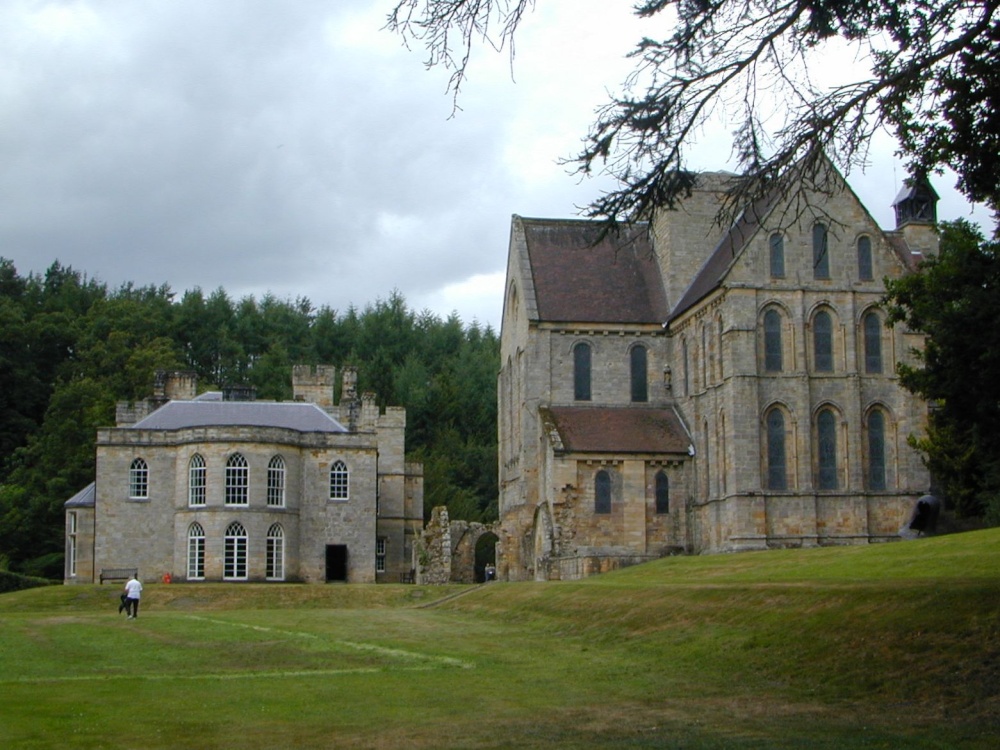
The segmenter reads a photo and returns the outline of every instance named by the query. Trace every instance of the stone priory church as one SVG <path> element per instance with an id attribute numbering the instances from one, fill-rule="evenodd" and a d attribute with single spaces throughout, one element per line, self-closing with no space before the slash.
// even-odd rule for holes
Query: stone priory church
<path id="1" fill-rule="evenodd" d="M 499 505 L 498 579 L 504 580 L 574 579 L 667 555 L 869 543 L 896 538 L 916 499 L 929 490 L 929 474 L 906 437 L 924 430 L 928 405 L 899 386 L 895 363 L 912 361 L 923 339 L 898 325 L 890 328 L 880 304 L 886 278 L 899 278 L 936 249 L 936 195 L 927 180 L 910 180 L 895 199 L 896 229 L 881 229 L 840 174 L 828 163 L 828 187 L 749 206 L 727 229 L 715 223 L 724 193 L 736 176 L 726 173 L 701 174 L 691 194 L 674 209 L 658 211 L 653 221 L 602 237 L 593 221 L 512 217 L 498 377 Z"/>

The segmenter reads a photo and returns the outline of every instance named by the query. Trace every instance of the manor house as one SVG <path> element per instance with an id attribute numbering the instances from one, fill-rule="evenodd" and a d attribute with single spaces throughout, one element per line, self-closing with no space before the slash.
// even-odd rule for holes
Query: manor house
<path id="1" fill-rule="evenodd" d="M 497 577 L 508 580 L 572 579 L 669 554 L 741 551 L 780 547 L 868 543 L 896 538 L 916 498 L 928 491 L 929 475 L 906 436 L 923 431 L 927 405 L 900 387 L 895 363 L 912 361 L 922 339 L 898 325 L 890 328 L 880 304 L 886 278 L 899 278 L 936 247 L 936 195 L 927 180 L 913 181 L 896 197 L 896 229 L 882 231 L 834 166 L 828 165 L 833 190 L 802 185 L 800 193 L 748 206 L 730 227 L 715 223 L 725 192 L 737 177 L 727 173 L 701 174 L 693 191 L 675 210 L 660 210 L 651 221 L 603 237 L 594 222 L 512 217 L 498 382 L 500 517 Z"/>
<path id="2" fill-rule="evenodd" d="M 334 404 L 335 367 L 296 366 L 293 370 L 294 402 L 256 402 L 249 388 L 197 394 L 193 373 L 158 373 L 153 397 L 136 405 L 118 404 L 117 427 L 98 430 L 95 481 L 66 503 L 66 583 L 96 583 L 110 570 L 136 569 L 146 580 L 213 581 L 396 582 L 411 575 L 414 541 L 423 526 L 423 467 L 404 462 L 405 409 L 390 406 L 382 414 L 371 395 L 356 396 L 356 371 L 344 369 L 340 403 Z"/>

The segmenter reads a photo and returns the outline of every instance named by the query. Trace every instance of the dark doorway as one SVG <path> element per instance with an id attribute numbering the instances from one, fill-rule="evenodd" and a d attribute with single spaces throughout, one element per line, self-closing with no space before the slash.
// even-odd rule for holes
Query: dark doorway
<path id="1" fill-rule="evenodd" d="M 474 579 L 476 583 L 481 583 L 487 581 L 487 568 L 491 569 L 492 575 L 491 580 L 495 580 L 496 546 L 498 539 L 497 535 L 487 532 L 480 536 L 476 543 L 475 552 L 474 575 Z"/>
<path id="2" fill-rule="evenodd" d="M 348 574 L 348 549 L 346 545 L 327 545 L 326 550 L 326 578 L 327 582 L 346 582 Z"/>

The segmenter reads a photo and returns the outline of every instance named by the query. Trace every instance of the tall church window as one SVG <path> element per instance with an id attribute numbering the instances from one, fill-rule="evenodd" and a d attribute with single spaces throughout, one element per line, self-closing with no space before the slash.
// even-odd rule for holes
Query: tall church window
<path id="1" fill-rule="evenodd" d="M 783 236 L 779 233 L 775 233 L 770 236 L 769 244 L 770 254 L 770 276 L 773 278 L 783 278 L 785 275 L 785 265 Z"/>
<path id="2" fill-rule="evenodd" d="M 857 242 L 858 264 L 859 280 L 873 280 L 873 264 L 871 238 L 867 236 L 860 236 Z"/>
<path id="3" fill-rule="evenodd" d="M 814 362 L 815 370 L 819 372 L 833 372 L 832 322 L 830 314 L 825 311 L 820 311 L 814 316 L 813 323 L 814 355 Z"/>
<path id="4" fill-rule="evenodd" d="M 339 460 L 332 464 L 330 472 L 330 500 L 349 500 L 349 472 L 346 465 L 343 461 Z"/>
<path id="5" fill-rule="evenodd" d="M 267 476 L 267 505 L 274 507 L 283 507 L 285 504 L 285 462 L 281 456 L 276 455 L 269 461 Z"/>
<path id="6" fill-rule="evenodd" d="M 647 351 L 644 346 L 638 345 L 632 348 L 630 352 L 631 382 L 631 402 L 646 402 L 648 397 L 647 376 Z"/>
<path id="7" fill-rule="evenodd" d="M 188 502 L 190 506 L 201 506 L 206 504 L 206 466 L 204 458 L 199 454 L 195 453 L 190 459 L 189 464 Z"/>
<path id="8" fill-rule="evenodd" d="M 658 514 L 668 514 L 670 511 L 669 494 L 669 480 L 664 470 L 659 470 L 655 477 L 655 512 Z"/>
<path id="9" fill-rule="evenodd" d="M 225 469 L 225 505 L 247 505 L 249 497 L 249 470 L 247 461 L 241 453 L 235 453 L 228 458 Z"/>
<path id="10" fill-rule="evenodd" d="M 688 396 L 690 393 L 690 382 L 689 367 L 688 344 L 686 338 L 682 338 L 683 379 L 684 396 Z"/>
<path id="11" fill-rule="evenodd" d="M 865 359 L 865 372 L 870 373 L 881 373 L 883 370 L 881 344 L 882 328 L 880 320 L 877 314 L 869 311 L 863 318 L 863 332 Z"/>
<path id="12" fill-rule="evenodd" d="M 764 356 L 765 370 L 771 372 L 780 372 L 782 368 L 782 334 L 781 330 L 782 322 L 780 314 L 775 309 L 769 309 L 764 316 Z"/>
<path id="13" fill-rule="evenodd" d="M 266 541 L 265 575 L 268 580 L 284 580 L 284 545 L 283 530 L 280 524 L 275 523 L 268 529 Z"/>
<path id="14" fill-rule="evenodd" d="M 818 472 L 818 488 L 822 490 L 838 489 L 837 460 L 836 418 L 833 411 L 827 408 L 820 411 L 817 418 L 817 450 Z"/>
<path id="15" fill-rule="evenodd" d="M 868 482 L 868 489 L 877 491 L 886 489 L 886 461 L 885 438 L 885 417 L 881 410 L 875 409 L 869 413 L 867 428 L 868 468 L 867 476 Z"/>
<path id="16" fill-rule="evenodd" d="M 226 529 L 225 536 L 223 577 L 227 580 L 243 580 L 247 578 L 247 532 L 240 522 L 232 522 Z"/>
<path id="17" fill-rule="evenodd" d="M 784 416 L 781 410 L 773 407 L 766 416 L 767 470 L 767 488 L 773 490 L 784 490 L 788 489 L 787 476 L 785 434 L 785 423 Z"/>
<path id="18" fill-rule="evenodd" d="M 131 463 L 129 473 L 129 498 L 134 499 L 148 499 L 149 483 L 149 473 L 148 466 L 145 460 L 141 458 L 135 458 Z"/>
<path id="19" fill-rule="evenodd" d="M 608 472 L 604 470 L 599 470 L 595 476 L 594 486 L 595 492 L 595 514 L 611 514 L 611 478 Z"/>
<path id="20" fill-rule="evenodd" d="M 821 223 L 817 223 L 813 228 L 813 262 L 814 278 L 819 279 L 826 279 L 830 278 L 829 254 L 828 249 L 828 231 L 827 226 Z"/>
<path id="21" fill-rule="evenodd" d="M 199 580 L 204 578 L 205 574 L 205 534 L 202 526 L 198 523 L 192 523 L 189 527 L 188 531 L 187 580 Z"/>
<path id="22" fill-rule="evenodd" d="M 580 401 L 591 401 L 591 348 L 589 344 L 581 342 L 575 345 L 573 349 L 574 369 L 574 399 Z"/>

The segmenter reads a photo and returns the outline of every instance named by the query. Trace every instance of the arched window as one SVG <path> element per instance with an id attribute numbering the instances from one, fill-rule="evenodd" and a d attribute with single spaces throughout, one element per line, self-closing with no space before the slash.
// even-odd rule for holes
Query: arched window
<path id="1" fill-rule="evenodd" d="M 591 401 L 591 348 L 589 344 L 581 342 L 575 345 L 573 349 L 574 367 L 574 399 L 580 401 Z"/>
<path id="2" fill-rule="evenodd" d="M 780 372 L 783 366 L 782 357 L 782 323 L 781 316 L 775 309 L 768 309 L 764 316 L 764 358 L 765 370 L 771 372 Z"/>
<path id="3" fill-rule="evenodd" d="M 830 271 L 828 245 L 828 231 L 826 225 L 819 223 L 813 226 L 813 258 L 814 278 L 819 279 L 826 279 L 830 278 Z"/>
<path id="4" fill-rule="evenodd" d="M 631 382 L 631 401 L 636 402 L 646 402 L 648 398 L 647 379 L 647 351 L 644 346 L 638 345 L 632 348 L 630 352 Z"/>
<path id="5" fill-rule="evenodd" d="M 873 280 L 873 264 L 871 239 L 867 236 L 860 236 L 857 242 L 858 264 L 859 280 Z"/>
<path id="6" fill-rule="evenodd" d="M 819 311 L 813 319 L 814 364 L 816 372 L 833 372 L 833 364 L 832 322 L 829 313 L 825 311 Z"/>
<path id="7" fill-rule="evenodd" d="M 145 460 L 141 458 L 135 458 L 131 463 L 129 473 L 129 497 L 132 499 L 148 499 L 149 495 L 149 475 L 148 466 Z"/>
<path id="8" fill-rule="evenodd" d="M 267 476 L 267 505 L 274 507 L 283 507 L 285 504 L 285 462 L 281 456 L 276 455 L 269 461 Z"/>
<path id="9" fill-rule="evenodd" d="M 689 362 L 687 338 L 682 338 L 683 377 L 684 396 L 688 396 L 690 392 Z"/>
<path id="10" fill-rule="evenodd" d="M 206 466 L 204 458 L 199 454 L 195 453 L 191 458 L 189 462 L 189 474 L 188 501 L 190 506 L 201 506 L 206 504 Z"/>
<path id="11" fill-rule="evenodd" d="M 832 409 L 824 409 L 819 412 L 817 419 L 818 488 L 822 490 L 833 490 L 838 488 L 837 453 L 836 424 L 836 417 Z"/>
<path id="12" fill-rule="evenodd" d="M 870 312 L 863 317 L 863 332 L 865 356 L 865 372 L 870 373 L 881 373 L 883 370 L 881 344 L 882 327 L 878 314 Z"/>
<path id="13" fill-rule="evenodd" d="M 599 470 L 596 475 L 594 484 L 595 490 L 595 513 L 600 514 L 611 514 L 611 478 L 608 472 L 604 470 Z"/>
<path id="14" fill-rule="evenodd" d="M 885 438 L 885 418 L 882 411 L 875 409 L 869 414 L 867 427 L 868 467 L 867 477 L 868 481 L 868 489 L 878 491 L 886 489 L 886 461 Z"/>
<path id="15" fill-rule="evenodd" d="M 205 577 L 205 534 L 202 526 L 198 523 L 193 523 L 189 526 L 188 533 L 187 564 L 187 580 L 199 580 Z"/>
<path id="16" fill-rule="evenodd" d="M 659 470 L 655 477 L 655 512 L 658 514 L 668 514 L 670 510 L 669 497 L 669 480 L 664 470 Z"/>
<path id="17" fill-rule="evenodd" d="M 787 475 L 785 433 L 785 423 L 784 416 L 781 410 L 773 407 L 766 415 L 767 471 L 766 488 L 773 490 L 784 490 L 788 489 Z"/>
<path id="18" fill-rule="evenodd" d="M 229 580 L 245 580 L 247 576 L 247 532 L 240 522 L 232 522 L 227 528 L 225 533 L 224 564 L 223 578 Z"/>
<path id="19" fill-rule="evenodd" d="M 345 501 L 349 499 L 349 472 L 345 462 L 338 460 L 332 464 L 330 472 L 330 500 Z"/>
<path id="20" fill-rule="evenodd" d="M 249 472 L 247 460 L 240 453 L 235 453 L 228 458 L 225 469 L 225 505 L 247 505 L 249 496 Z"/>
<path id="21" fill-rule="evenodd" d="M 780 233 L 775 233 L 770 236 L 770 276 L 773 278 L 783 278 L 785 275 L 784 250 L 783 237 Z"/>
<path id="22" fill-rule="evenodd" d="M 284 580 L 284 557 L 283 530 L 280 524 L 276 524 L 270 526 L 267 533 L 266 542 L 266 564 L 265 575 L 268 580 Z"/>

